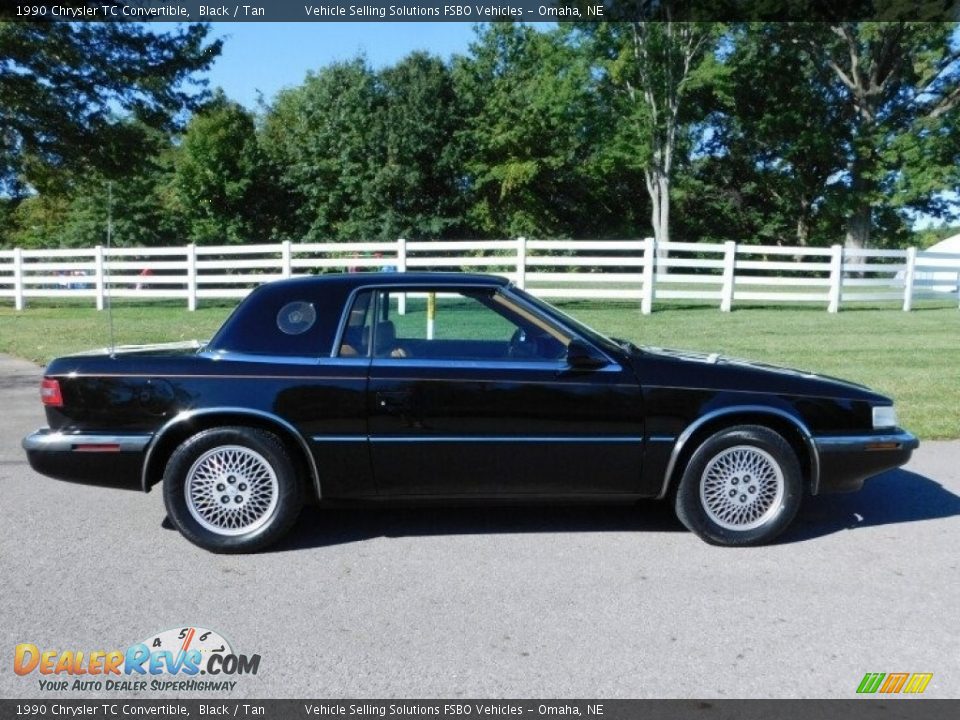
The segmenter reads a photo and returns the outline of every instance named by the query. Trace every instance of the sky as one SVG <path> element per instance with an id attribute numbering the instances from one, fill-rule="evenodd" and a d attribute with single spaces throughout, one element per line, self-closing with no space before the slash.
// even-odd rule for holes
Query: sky
<path id="1" fill-rule="evenodd" d="M 474 24 L 445 22 L 403 23 L 372 23 L 319 22 L 309 23 L 212 23 L 212 36 L 224 40 L 223 52 L 207 75 L 211 89 L 221 86 L 228 97 L 254 110 L 260 93 L 268 103 L 281 88 L 299 85 L 309 70 L 316 70 L 335 61 L 349 60 L 363 54 L 374 68 L 387 66 L 416 50 L 425 50 L 444 59 L 466 52 L 474 37 Z"/>

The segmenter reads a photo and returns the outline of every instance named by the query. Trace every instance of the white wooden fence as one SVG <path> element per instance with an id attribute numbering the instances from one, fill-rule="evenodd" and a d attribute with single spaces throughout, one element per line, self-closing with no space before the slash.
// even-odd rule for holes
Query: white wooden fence
<path id="1" fill-rule="evenodd" d="M 707 301 L 728 312 L 736 303 L 823 303 L 829 312 L 837 312 L 846 302 L 896 302 L 907 312 L 915 300 L 932 298 L 960 300 L 960 254 L 921 252 L 915 250 L 846 250 L 841 246 L 818 248 L 675 242 L 656 244 L 652 239 L 556 241 L 519 238 L 493 241 L 406 241 L 308 244 L 290 243 L 214 247 L 190 245 L 164 248 L 110 248 L 0 251 L 0 299 L 12 299 L 15 309 L 22 310 L 29 298 L 90 298 L 102 310 L 108 298 L 183 299 L 192 311 L 202 299 L 243 297 L 255 286 L 271 280 L 312 273 L 339 272 L 438 270 L 487 272 L 512 278 L 518 285 L 542 297 L 635 300 L 645 314 L 660 300 Z"/>

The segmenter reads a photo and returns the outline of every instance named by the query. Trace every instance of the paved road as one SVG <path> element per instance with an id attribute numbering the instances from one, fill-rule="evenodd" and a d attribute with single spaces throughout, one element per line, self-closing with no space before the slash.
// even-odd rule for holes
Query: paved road
<path id="1" fill-rule="evenodd" d="M 289 541 L 272 552 L 246 557 L 215 556 L 198 550 L 165 526 L 161 493 L 143 494 L 60 483 L 35 475 L 24 462 L 19 438 L 43 422 L 37 395 L 38 369 L 26 363 L 0 358 L 0 503 L 6 519 L 0 526 L 0 698 L 41 696 L 36 674 L 22 679 L 11 672 L 14 645 L 28 641 L 49 649 L 121 649 L 158 631 L 192 623 L 221 631 L 239 652 L 263 656 L 258 676 L 239 678 L 234 697 L 851 697 L 864 672 L 934 672 L 927 696 L 960 698 L 960 442 L 926 442 L 906 469 L 874 480 L 859 494 L 818 498 L 806 503 L 793 530 L 776 546 L 742 550 L 714 549 L 682 530 L 665 507 L 653 502 L 638 509 L 550 509 L 306 511 Z"/>

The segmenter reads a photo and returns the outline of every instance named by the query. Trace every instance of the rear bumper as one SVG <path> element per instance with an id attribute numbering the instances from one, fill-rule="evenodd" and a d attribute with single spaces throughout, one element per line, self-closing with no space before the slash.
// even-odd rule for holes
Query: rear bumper
<path id="1" fill-rule="evenodd" d="M 813 437 L 819 459 L 820 472 L 817 493 L 848 492 L 859 490 L 866 479 L 883 472 L 903 465 L 908 462 L 913 452 L 919 445 L 918 439 L 909 432 L 898 430 L 893 432 L 872 435 L 840 436 L 825 436 Z"/>
<path id="2" fill-rule="evenodd" d="M 22 445 L 31 466 L 36 472 L 57 479 L 81 483 L 140 490 L 141 473 L 146 449 L 152 438 L 151 434 L 66 433 L 42 428 L 23 438 Z"/>

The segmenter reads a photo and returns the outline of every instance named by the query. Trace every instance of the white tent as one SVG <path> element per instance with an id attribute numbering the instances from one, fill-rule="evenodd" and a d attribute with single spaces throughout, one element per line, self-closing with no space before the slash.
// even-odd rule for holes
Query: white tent
<path id="1" fill-rule="evenodd" d="M 923 290 L 952 293 L 957 292 L 960 284 L 960 234 L 946 238 L 925 250 L 917 253 L 914 278 L 915 287 L 919 290 Z"/>

